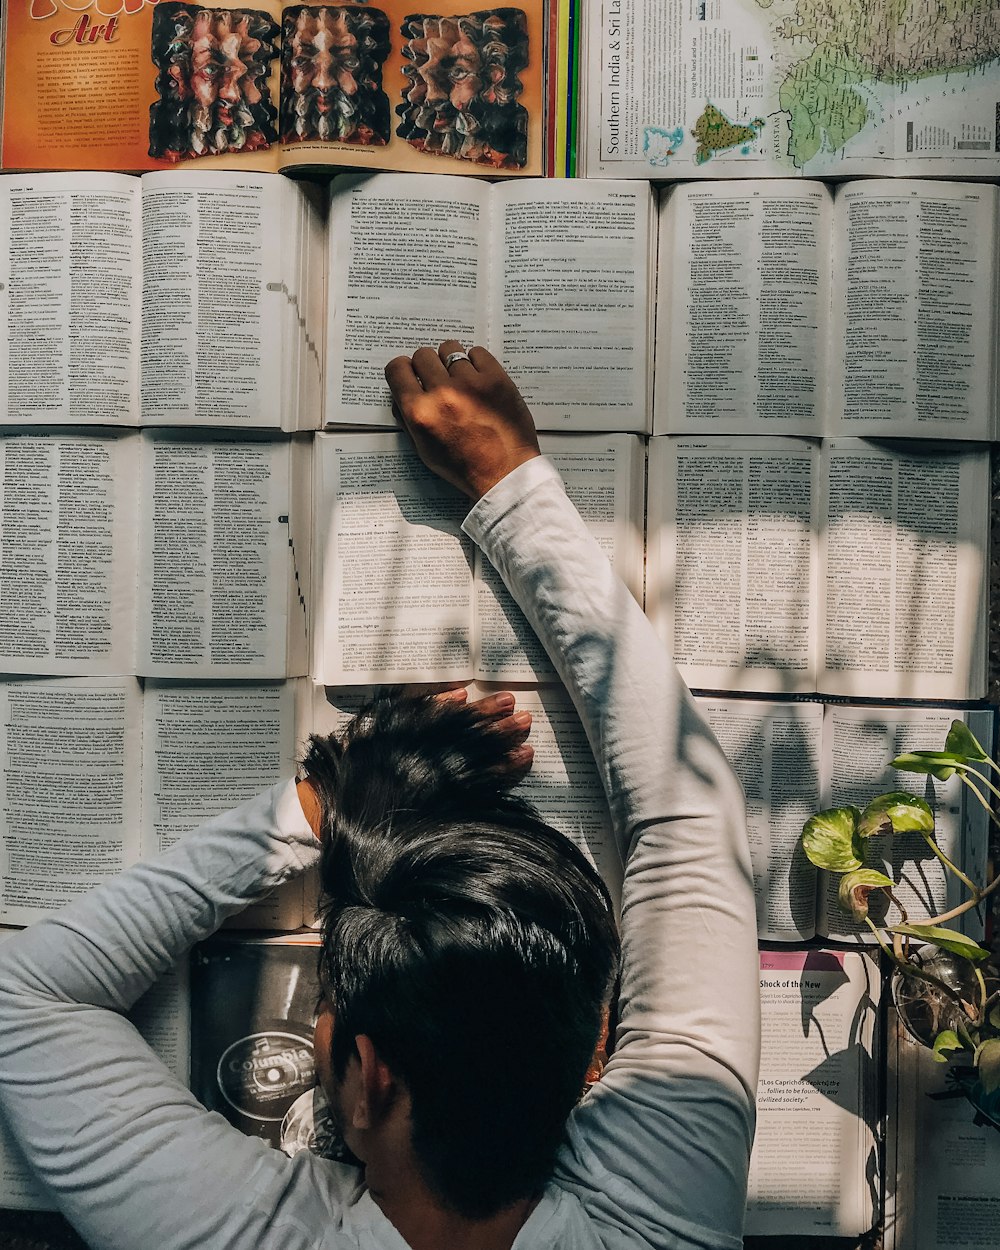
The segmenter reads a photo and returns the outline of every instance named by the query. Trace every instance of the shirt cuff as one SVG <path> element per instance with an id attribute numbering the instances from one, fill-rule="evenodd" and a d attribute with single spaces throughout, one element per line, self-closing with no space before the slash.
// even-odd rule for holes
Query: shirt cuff
<path id="1" fill-rule="evenodd" d="M 485 535 L 508 513 L 525 498 L 545 483 L 555 482 L 564 490 L 561 477 L 551 460 L 544 456 L 538 456 L 522 463 L 492 487 L 473 507 L 463 522 L 462 528 L 478 545 L 482 545 Z"/>

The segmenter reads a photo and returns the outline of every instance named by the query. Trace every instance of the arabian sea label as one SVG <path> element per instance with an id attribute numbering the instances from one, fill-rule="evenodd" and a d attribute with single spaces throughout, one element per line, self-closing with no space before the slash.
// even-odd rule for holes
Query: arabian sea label
<path id="1" fill-rule="evenodd" d="M 244 1116 L 265 1121 L 281 1121 L 292 1102 L 315 1085 L 315 1074 L 312 1044 L 300 1035 L 270 1030 L 239 1039 L 224 1051 L 218 1063 L 216 1075 L 219 1089 L 227 1103 Z"/>

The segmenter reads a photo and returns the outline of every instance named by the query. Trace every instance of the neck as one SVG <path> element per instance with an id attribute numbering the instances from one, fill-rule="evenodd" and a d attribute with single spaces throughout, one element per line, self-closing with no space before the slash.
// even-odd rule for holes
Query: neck
<path id="1" fill-rule="evenodd" d="M 537 1196 L 522 1199 L 492 1216 L 479 1220 L 467 1219 L 442 1206 L 428 1189 L 415 1169 L 397 1167 L 381 1184 L 377 1168 L 373 1177 L 371 1163 L 366 1169 L 366 1182 L 374 1200 L 412 1250 L 439 1250 L 444 1245 L 450 1250 L 509 1250 L 523 1225 L 539 1200 Z"/>

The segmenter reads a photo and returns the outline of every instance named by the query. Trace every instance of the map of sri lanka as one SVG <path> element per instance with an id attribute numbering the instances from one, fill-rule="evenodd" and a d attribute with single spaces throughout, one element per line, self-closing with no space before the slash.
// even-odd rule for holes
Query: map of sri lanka
<path id="1" fill-rule="evenodd" d="M 836 152 L 863 129 L 869 119 L 868 102 L 858 85 L 869 80 L 901 87 L 929 76 L 974 70 L 1000 57 L 1000 0 L 796 0 L 793 13 L 780 17 L 775 28 L 776 38 L 812 47 L 802 59 L 793 62 L 779 88 L 779 107 L 789 115 L 789 156 L 799 169 L 821 151 Z M 775 0 L 755 0 L 761 9 L 775 8 Z"/>
<path id="2" fill-rule="evenodd" d="M 708 103 L 696 121 L 692 130 L 697 146 L 694 159 L 696 164 L 703 164 L 717 153 L 741 145 L 754 144 L 766 121 L 762 118 L 756 118 L 747 123 L 732 123 L 714 104 Z"/>

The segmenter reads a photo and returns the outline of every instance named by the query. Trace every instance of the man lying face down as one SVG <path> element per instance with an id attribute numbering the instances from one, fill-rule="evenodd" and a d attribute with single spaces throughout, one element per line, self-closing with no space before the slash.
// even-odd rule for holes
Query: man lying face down
<path id="1" fill-rule="evenodd" d="M 548 651 L 577 707 L 605 787 L 622 867 L 621 958 L 608 893 L 585 859 L 511 791 L 530 761 L 529 721 L 506 693 L 468 705 L 463 694 L 377 699 L 340 738 L 313 741 L 300 774 L 192 832 L 164 855 L 140 864 L 0 946 L 0 1113 L 47 1191 L 95 1250 L 628 1250 L 644 1247 L 740 1250 L 759 1043 L 755 909 L 742 790 L 652 629 L 567 498 L 553 465 L 540 456 L 529 409 L 492 355 L 451 342 L 392 361 L 385 371 L 400 415 L 426 465 L 473 501 L 464 528 L 495 566 Z M 162 1066 L 123 1015 L 145 990 L 227 917 L 319 862 L 323 888 L 322 1001 L 316 1035 L 317 1068 L 357 1166 L 298 1152 L 292 1159 L 207 1112 Z M 620 981 L 614 1049 L 601 1077 L 580 1099 L 617 973 Z"/>

